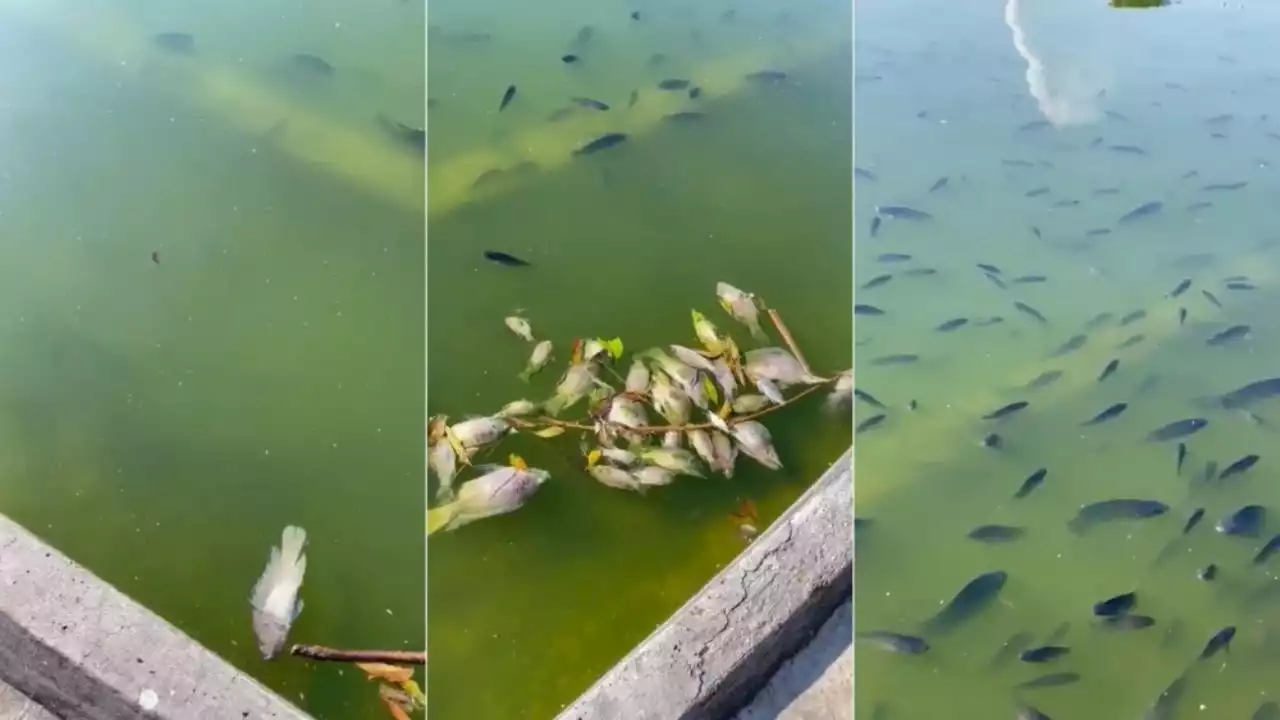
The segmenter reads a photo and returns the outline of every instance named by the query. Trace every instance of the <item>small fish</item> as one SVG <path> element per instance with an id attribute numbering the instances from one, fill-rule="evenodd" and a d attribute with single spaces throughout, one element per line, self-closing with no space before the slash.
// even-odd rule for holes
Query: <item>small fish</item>
<path id="1" fill-rule="evenodd" d="M 975 616 L 995 601 L 1009 576 L 1003 571 L 993 571 L 978 575 L 971 580 L 936 614 L 922 625 L 926 635 L 948 633 Z"/>
<path id="2" fill-rule="evenodd" d="M 1052 720 L 1049 716 L 1036 708 L 1032 706 L 1019 703 L 1016 709 L 1015 720 Z"/>
<path id="3" fill-rule="evenodd" d="M 1119 402 L 1108 407 L 1098 413 L 1088 420 L 1083 422 L 1081 426 L 1091 426 L 1101 424 L 1118 417 L 1127 409 L 1128 404 L 1123 402 Z"/>
<path id="4" fill-rule="evenodd" d="M 1212 336 L 1206 341 L 1206 345 L 1215 347 L 1225 345 L 1247 337 L 1251 331 L 1251 326 L 1242 324 L 1232 326 Z"/>
<path id="5" fill-rule="evenodd" d="M 949 178 L 945 176 L 941 177 L 932 184 L 928 191 L 930 194 L 941 190 L 945 188 L 949 182 Z"/>
<path id="6" fill-rule="evenodd" d="M 1184 307 L 1180 307 L 1178 311 L 1178 321 L 1180 327 L 1184 325 L 1188 315 L 1188 310 Z"/>
<path id="7" fill-rule="evenodd" d="M 869 631 L 857 633 L 858 639 L 863 640 L 894 653 L 916 655 L 921 654 L 929 650 L 930 646 L 924 639 L 914 636 L 886 631 Z"/>
<path id="8" fill-rule="evenodd" d="M 1163 203 L 1159 201 L 1152 201 L 1142 204 L 1129 211 L 1119 218 L 1118 223 L 1123 224 L 1154 215 L 1160 212 L 1163 208 Z"/>
<path id="9" fill-rule="evenodd" d="M 1048 370 L 1043 372 L 1029 382 L 1024 387 L 1025 390 L 1035 390 L 1047 387 L 1060 379 L 1063 375 L 1062 371 L 1056 370 Z"/>
<path id="10" fill-rule="evenodd" d="M 1121 328 L 1143 319 L 1147 316 L 1146 311 L 1139 309 L 1131 312 L 1121 317 L 1118 324 Z"/>
<path id="11" fill-rule="evenodd" d="M 483 254 L 485 258 L 495 263 L 509 267 L 526 267 L 531 265 L 531 263 L 510 254 L 500 251 L 485 250 Z"/>
<path id="12" fill-rule="evenodd" d="M 1186 278 L 1179 282 L 1168 295 L 1169 298 L 1175 298 L 1186 292 L 1192 286 L 1192 279 Z"/>
<path id="13" fill-rule="evenodd" d="M 1212 657 L 1220 651 L 1229 652 L 1230 644 L 1236 633 L 1236 628 L 1233 626 L 1227 626 L 1215 633 L 1206 644 L 1199 656 L 1200 660 L 1208 659 Z"/>
<path id="14" fill-rule="evenodd" d="M 1110 360 L 1102 371 L 1096 381 L 1100 383 L 1104 381 L 1109 377 L 1116 372 L 1120 364 L 1120 360 L 1118 358 Z"/>
<path id="15" fill-rule="evenodd" d="M 1137 333 L 1129 337 L 1116 346 L 1117 351 L 1127 349 L 1145 341 L 1146 338 L 1145 334 Z"/>
<path id="16" fill-rule="evenodd" d="M 1193 510 L 1188 516 L 1185 522 L 1182 530 L 1182 534 L 1187 534 L 1199 524 L 1205 515 L 1205 509 L 1201 507 Z"/>
<path id="17" fill-rule="evenodd" d="M 1025 650 L 1019 656 L 1020 660 L 1027 663 L 1039 663 L 1050 662 L 1067 654 L 1071 651 L 1066 646 L 1044 645 Z"/>
<path id="18" fill-rule="evenodd" d="M 1231 410 L 1246 408 L 1260 401 L 1280 396 L 1280 376 L 1251 382 L 1247 384 L 1220 396 L 1219 401 L 1223 408 Z"/>
<path id="19" fill-rule="evenodd" d="M 1232 281 L 1226 283 L 1225 287 L 1230 290 L 1241 291 L 1251 291 L 1257 289 L 1257 286 L 1250 282 L 1244 281 Z"/>
<path id="20" fill-rule="evenodd" d="M 935 331 L 940 332 L 951 332 L 969 323 L 969 318 L 954 318 L 944 322 L 935 328 Z"/>
<path id="21" fill-rule="evenodd" d="M 1024 197 L 1032 198 L 1044 195 L 1050 192 L 1050 188 L 1044 186 L 1040 186 L 1027 191 Z"/>
<path id="22" fill-rule="evenodd" d="M 1000 543 L 1013 541 L 1022 538 L 1026 533 L 1025 528 L 1013 526 L 993 524 L 979 526 L 973 529 L 966 535 L 969 539 L 989 543 Z"/>
<path id="23" fill-rule="evenodd" d="M 1210 460 L 1206 462 L 1206 463 L 1201 474 L 1201 482 L 1208 482 L 1215 479 L 1218 471 L 1218 462 Z"/>
<path id="24" fill-rule="evenodd" d="M 159 251 L 152 251 L 150 255 L 151 259 L 155 265 L 159 265 L 161 264 Z"/>
<path id="25" fill-rule="evenodd" d="M 1245 181 L 1239 181 L 1228 183 L 1216 183 L 1204 185 L 1201 190 L 1206 192 L 1223 191 L 1232 191 L 1242 189 L 1249 184 Z"/>
<path id="26" fill-rule="evenodd" d="M 1232 463 L 1221 471 L 1217 478 L 1220 481 L 1227 479 L 1235 475 L 1241 474 L 1249 470 L 1260 460 L 1260 456 L 1255 454 L 1250 454 L 1240 458 Z"/>
<path id="27" fill-rule="evenodd" d="M 1048 277 L 1044 275 L 1024 275 L 1013 278 L 1010 282 L 1012 284 L 1037 284 L 1047 282 Z"/>
<path id="28" fill-rule="evenodd" d="M 1016 499 L 1021 499 L 1026 497 L 1042 484 L 1047 475 L 1047 468 L 1040 468 L 1027 477 L 1013 496 Z"/>
<path id="29" fill-rule="evenodd" d="M 629 96 L 628 103 L 628 108 L 634 107 L 638 102 L 640 98 L 640 94 L 638 90 L 632 90 Z"/>
<path id="30" fill-rule="evenodd" d="M 855 171 L 855 178 L 862 179 L 875 182 L 878 179 L 875 173 L 869 170 L 855 166 L 854 173 Z"/>
<path id="31" fill-rule="evenodd" d="M 877 257 L 878 262 L 889 263 L 905 262 L 913 259 L 912 255 L 901 253 L 884 253 Z"/>
<path id="32" fill-rule="evenodd" d="M 885 420 L 887 419 L 887 415 L 883 413 L 872 416 L 858 423 L 855 429 L 855 434 L 859 434 L 867 430 L 869 430 L 879 425 Z"/>
<path id="33" fill-rule="evenodd" d="M 1234 511 L 1223 518 L 1216 524 L 1215 529 L 1221 534 L 1231 536 L 1256 537 L 1261 531 L 1266 521 L 1266 509 L 1260 505 L 1247 505 Z"/>
<path id="34" fill-rule="evenodd" d="M 628 138 L 628 134 L 615 132 L 605 134 L 598 137 L 577 148 L 573 151 L 573 155 L 578 156 L 587 155 L 618 146 L 625 142 Z"/>
<path id="35" fill-rule="evenodd" d="M 981 441 L 981 446 L 991 449 L 998 449 L 1003 443 L 1001 436 L 996 433 L 988 433 Z"/>
<path id="36" fill-rule="evenodd" d="M 688 79 L 671 78 L 660 81 L 657 85 L 659 89 L 671 91 L 680 90 L 686 90 L 691 84 Z"/>
<path id="37" fill-rule="evenodd" d="M 745 75 L 745 79 L 753 82 L 765 84 L 779 84 L 783 82 L 788 78 L 785 72 L 774 70 L 762 70 Z"/>
<path id="38" fill-rule="evenodd" d="M 1002 419 L 1027 408 L 1031 404 L 1027 401 L 1014 401 L 1003 406 L 982 416 L 983 420 L 995 420 Z"/>
<path id="39" fill-rule="evenodd" d="M 1152 431 L 1144 438 L 1148 442 L 1162 442 L 1184 438 L 1197 433 L 1208 425 L 1209 421 L 1203 418 L 1189 418 L 1171 422 Z"/>
<path id="40" fill-rule="evenodd" d="M 514 99 L 517 93 L 517 86 L 513 84 L 507 87 L 502 96 L 498 110 L 499 113 L 504 110 Z"/>
<path id="41" fill-rule="evenodd" d="M 923 221 L 932 220 L 933 216 L 926 212 L 913 208 L 905 206 L 891 206 L 876 206 L 875 211 L 878 215 L 892 219 L 915 221 Z"/>
<path id="42" fill-rule="evenodd" d="M 1102 237 L 1111 234 L 1112 230 L 1109 228 L 1094 228 L 1086 231 L 1084 236 L 1091 238 Z"/>
<path id="43" fill-rule="evenodd" d="M 584 97 L 571 97 L 570 101 L 581 107 L 599 111 L 608 111 L 611 106 L 603 102 L 592 98 Z"/>
<path id="44" fill-rule="evenodd" d="M 1266 563 L 1269 558 L 1278 550 L 1280 550 L 1280 534 L 1276 534 L 1271 537 L 1255 555 L 1252 561 L 1253 564 L 1260 565 Z"/>
<path id="45" fill-rule="evenodd" d="M 1068 528 L 1075 534 L 1084 534 L 1099 524 L 1112 521 L 1146 519 L 1162 516 L 1169 510 L 1168 505 L 1156 500 L 1121 498 L 1096 502 L 1081 507 L 1074 518 L 1068 523 Z"/>
<path id="46" fill-rule="evenodd" d="M 1204 297 L 1208 300 L 1215 306 L 1219 308 L 1224 307 L 1214 294 L 1207 290 L 1202 289 L 1201 292 Z"/>
<path id="47" fill-rule="evenodd" d="M 1273 701 L 1268 701 L 1261 704 L 1255 711 L 1251 717 L 1251 720 L 1280 720 L 1280 705 Z"/>
<path id="48" fill-rule="evenodd" d="M 1115 631 L 1124 631 L 1145 629 L 1155 625 L 1155 619 L 1149 616 L 1138 614 L 1127 613 L 1104 617 L 1101 620 L 1101 624 L 1104 629 Z"/>
<path id="49" fill-rule="evenodd" d="M 579 61 L 579 56 L 575 54 L 566 54 L 561 56 L 562 63 L 567 64 L 573 64 Z"/>
<path id="50" fill-rule="evenodd" d="M 1127 613 L 1135 607 L 1137 602 L 1137 596 L 1135 592 L 1129 592 L 1120 594 L 1098 602 L 1093 605 L 1093 614 L 1098 617 L 1104 617 L 1120 615 Z"/>
<path id="51" fill-rule="evenodd" d="M 855 388 L 854 393 L 855 397 L 872 406 L 883 409 L 886 409 L 887 406 L 868 392 Z"/>
<path id="52" fill-rule="evenodd" d="M 1145 150 L 1137 146 L 1129 145 L 1111 145 L 1108 149 L 1112 151 L 1124 154 L 1143 155 L 1147 154 Z"/>
<path id="53" fill-rule="evenodd" d="M 893 279 L 893 274 L 881 274 L 867 281 L 860 286 L 860 289 L 865 290 L 873 289 L 885 285 Z"/>
<path id="54" fill-rule="evenodd" d="M 883 222 L 883 217 L 879 215 L 874 215 L 870 222 L 870 234 L 872 238 L 876 237 Z"/>
<path id="55" fill-rule="evenodd" d="M 706 116 L 706 113 L 697 111 L 681 111 L 666 115 L 664 119 L 674 122 L 684 123 L 703 120 Z"/>
<path id="56" fill-rule="evenodd" d="M 283 649 L 290 627 L 303 610 L 303 603 L 297 596 L 304 578 L 307 564 L 305 555 L 306 533 L 301 527 L 287 526 L 283 531 L 280 546 L 272 548 L 266 568 L 254 587 L 251 597 L 252 615 L 252 626 L 258 641 L 259 649 L 264 659 L 270 660 Z"/>
<path id="57" fill-rule="evenodd" d="M 1114 317 L 1113 313 L 1107 312 L 1103 312 L 1096 315 L 1084 324 L 1084 328 L 1090 331 L 1094 330 L 1110 322 Z"/>
<path id="58" fill-rule="evenodd" d="M 1216 564 L 1210 563 L 1197 571 L 1197 578 L 1202 581 L 1210 582 L 1217 578 L 1218 568 Z M 1257 562 L 1257 558 L 1255 556 L 1255 562 Z"/>
<path id="59" fill-rule="evenodd" d="M 988 274 L 997 275 L 1002 274 L 1001 268 L 987 263 L 977 263 L 976 267 Z"/>
<path id="60" fill-rule="evenodd" d="M 1176 455 L 1175 474 L 1180 476 L 1188 452 L 1186 443 L 1182 442 L 1177 443 Z"/>
<path id="61" fill-rule="evenodd" d="M 151 41 L 158 47 L 166 51 L 178 54 L 191 54 L 195 51 L 194 38 L 193 34 L 182 32 L 162 32 L 152 36 Z"/>
<path id="62" fill-rule="evenodd" d="M 920 359 L 920 355 L 903 353 L 901 354 L 892 354 L 873 358 L 870 362 L 871 365 L 878 366 L 885 366 L 911 364 L 918 362 Z"/>
<path id="63" fill-rule="evenodd" d="M 1078 334 L 1071 337 L 1051 353 L 1050 357 L 1060 357 L 1076 351 L 1083 347 L 1087 342 L 1088 336 L 1084 334 Z"/>
<path id="64" fill-rule="evenodd" d="M 1070 672 L 1062 672 L 1044 675 L 1018 684 L 1017 688 L 1025 690 L 1054 687 L 1076 683 L 1082 678 L 1078 673 Z"/>

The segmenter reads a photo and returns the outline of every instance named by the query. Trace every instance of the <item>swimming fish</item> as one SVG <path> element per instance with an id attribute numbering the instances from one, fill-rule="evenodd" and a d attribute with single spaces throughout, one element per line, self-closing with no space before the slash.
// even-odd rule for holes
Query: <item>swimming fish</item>
<path id="1" fill-rule="evenodd" d="M 509 267 L 526 267 L 532 264 L 513 255 L 500 251 L 485 250 L 483 254 L 485 258 L 495 263 Z"/>
<path id="2" fill-rule="evenodd" d="M 504 110 L 513 100 L 516 97 L 517 89 L 516 85 L 512 84 L 507 87 L 502 96 L 498 110 L 499 113 Z"/>
<path id="3" fill-rule="evenodd" d="M 974 577 L 936 614 L 923 624 L 924 633 L 940 635 L 951 631 L 976 615 L 995 601 L 1009 576 L 1003 571 L 991 571 Z"/>

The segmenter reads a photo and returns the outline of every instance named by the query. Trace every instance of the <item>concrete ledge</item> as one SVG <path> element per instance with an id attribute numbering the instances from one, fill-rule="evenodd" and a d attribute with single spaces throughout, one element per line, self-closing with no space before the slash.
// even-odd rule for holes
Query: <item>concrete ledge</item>
<path id="1" fill-rule="evenodd" d="M 559 716 L 559 720 L 716 720 L 728 718 L 749 703 L 783 662 L 799 651 L 852 592 L 852 453 L 850 449 L 769 529 L 667 621 Z"/>
<path id="2" fill-rule="evenodd" d="M 248 677 L 186 635 L 8 519 L 0 515 L 0 680 L 64 720 L 118 720 L 275 719 L 308 720 L 308 715 Z M 155 710 L 148 712 L 139 707 L 139 696 L 148 689 L 160 698 Z"/>

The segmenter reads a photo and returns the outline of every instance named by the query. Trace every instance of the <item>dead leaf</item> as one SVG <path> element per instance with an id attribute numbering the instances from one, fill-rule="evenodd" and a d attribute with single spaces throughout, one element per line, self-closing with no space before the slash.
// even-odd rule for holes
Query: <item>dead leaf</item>
<path id="1" fill-rule="evenodd" d="M 508 462 L 509 466 L 517 470 L 522 471 L 527 470 L 528 468 L 527 462 L 520 456 L 514 453 L 509 455 Z"/>
<path id="2" fill-rule="evenodd" d="M 394 720 L 412 720 L 410 716 L 401 706 L 390 700 L 384 697 L 381 699 L 388 711 Z"/>
<path id="3" fill-rule="evenodd" d="M 397 685 L 410 680 L 413 676 L 413 669 L 405 667 L 381 663 L 355 663 L 356 667 L 365 672 L 369 680 L 378 679 Z"/>
<path id="4" fill-rule="evenodd" d="M 550 426 L 543 429 L 531 433 L 537 437 L 547 439 L 556 437 L 563 434 L 566 430 L 560 426 Z"/>

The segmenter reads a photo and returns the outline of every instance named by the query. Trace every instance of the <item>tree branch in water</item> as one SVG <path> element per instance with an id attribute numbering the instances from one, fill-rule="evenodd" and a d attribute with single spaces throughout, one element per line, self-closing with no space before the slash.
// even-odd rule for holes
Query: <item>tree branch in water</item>
<path id="1" fill-rule="evenodd" d="M 365 650 L 345 650 L 316 645 L 293 645 L 290 651 L 291 655 L 319 661 L 399 664 L 404 665 L 426 665 L 426 651 Z"/>

